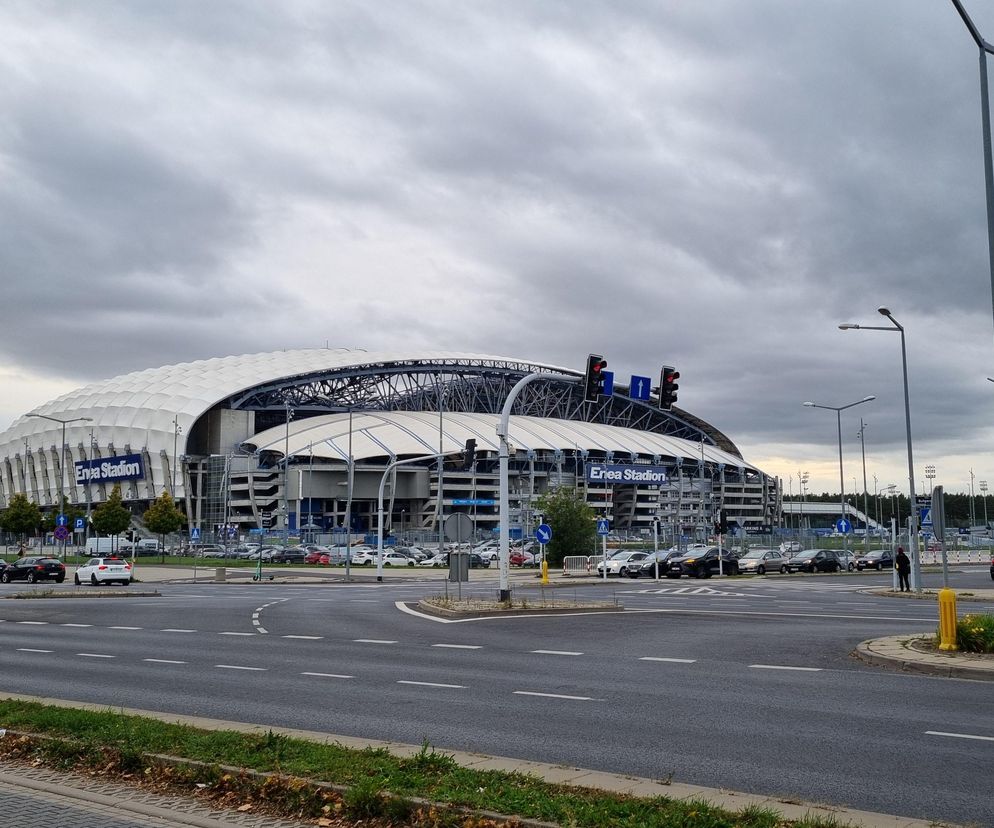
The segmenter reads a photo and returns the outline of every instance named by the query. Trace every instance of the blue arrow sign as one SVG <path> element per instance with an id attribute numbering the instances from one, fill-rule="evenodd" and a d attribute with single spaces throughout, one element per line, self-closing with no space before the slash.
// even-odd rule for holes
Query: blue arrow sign
<path id="1" fill-rule="evenodd" d="M 650 400 L 650 395 L 651 379 L 647 377 L 632 375 L 630 382 L 630 391 L 629 395 L 631 399 L 642 400 Z"/>
<path id="2" fill-rule="evenodd" d="M 836 530 L 842 534 L 846 534 L 850 533 L 852 529 L 852 525 L 846 518 L 841 518 L 836 521 L 835 526 Z"/>
<path id="3" fill-rule="evenodd" d="M 195 541 L 199 540 L 201 535 L 199 527 L 191 527 L 190 532 L 190 536 L 191 540 Z"/>
<path id="4" fill-rule="evenodd" d="M 537 527 L 535 532 L 536 538 L 539 544 L 543 545 L 547 544 L 551 541 L 553 533 L 551 526 L 543 523 Z"/>
<path id="5" fill-rule="evenodd" d="M 605 518 L 601 518 L 597 520 L 597 533 L 600 535 L 605 536 L 609 534 L 610 528 L 609 520 Z"/>
<path id="6" fill-rule="evenodd" d="M 67 526 L 68 520 L 66 514 L 59 514 L 56 519 L 56 526 Z"/>

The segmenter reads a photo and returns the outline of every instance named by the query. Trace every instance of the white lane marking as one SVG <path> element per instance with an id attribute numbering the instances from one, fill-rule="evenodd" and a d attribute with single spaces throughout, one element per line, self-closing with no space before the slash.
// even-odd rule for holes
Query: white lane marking
<path id="1" fill-rule="evenodd" d="M 81 657 L 100 658 L 111 659 L 117 656 L 105 654 L 81 653 L 76 653 L 77 656 Z"/>
<path id="2" fill-rule="evenodd" d="M 640 608 L 619 611 L 620 613 L 609 612 L 598 614 L 659 614 L 748 616 L 790 618 L 818 618 L 840 620 L 871 620 L 876 621 L 883 620 L 899 622 L 925 623 L 934 625 L 935 619 L 900 616 L 841 614 L 767 611 L 759 610 L 731 610 L 725 611 L 714 609 L 700 610 L 696 609 Z M 543 617 L 565 617 L 564 615 Z"/>
<path id="3" fill-rule="evenodd" d="M 17 623 L 23 625 L 46 625 L 50 622 L 38 621 L 18 621 Z"/>
<path id="4" fill-rule="evenodd" d="M 48 654 L 54 652 L 51 650 L 42 649 L 26 648 L 17 648 L 17 651 L 23 652 L 40 653 L 44 653 Z"/>
<path id="5" fill-rule="evenodd" d="M 964 734 L 947 732 L 931 731 L 926 731 L 925 735 L 939 736 L 975 740 L 990 741 L 994 741 L 994 737 L 969 734 Z"/>
<path id="6" fill-rule="evenodd" d="M 253 667 L 232 665 L 220 664 L 216 664 L 214 668 L 227 669 L 249 671 L 267 671 L 269 668 Z"/>
<path id="7" fill-rule="evenodd" d="M 566 656 L 582 656 L 583 652 L 571 651 L 562 651 L 538 649 L 537 650 L 528 651 L 533 654 L 542 654 Z"/>
<path id="8" fill-rule="evenodd" d="M 466 689 L 466 686 L 462 685 L 438 683 L 406 680 L 397 680 L 398 684 L 422 686 L 439 688 L 456 689 Z"/>
<path id="9" fill-rule="evenodd" d="M 160 630 L 162 632 L 187 633 L 195 633 L 198 631 L 191 629 L 186 629 L 168 628 Z"/>
<path id="10" fill-rule="evenodd" d="M 395 640 L 388 640 L 366 639 L 354 639 L 353 641 L 356 643 L 386 644 L 394 644 L 399 643 Z"/>
<path id="11" fill-rule="evenodd" d="M 346 679 L 351 679 L 355 676 L 349 675 L 334 674 L 315 672 L 302 672 L 301 675 L 315 677 L 329 678 Z"/>
<path id="12" fill-rule="evenodd" d="M 183 661 L 162 659 L 146 658 L 142 661 L 153 663 L 172 664 L 186 664 L 187 662 Z"/>
<path id="13" fill-rule="evenodd" d="M 220 632 L 219 635 L 232 636 L 245 636 L 254 637 L 256 633 L 244 632 Z"/>
<path id="14" fill-rule="evenodd" d="M 284 635 L 280 637 L 287 639 L 308 640 L 322 640 L 324 636 L 297 635 Z"/>
<path id="15" fill-rule="evenodd" d="M 600 699 L 595 699 L 591 697 L 578 696 L 526 691 L 513 691 L 513 694 L 520 695 L 559 699 L 583 701 L 600 701 Z"/>
<path id="16" fill-rule="evenodd" d="M 749 667 L 753 669 L 783 670 L 792 671 L 802 671 L 813 672 L 822 671 L 822 668 L 805 667 L 795 666 L 772 665 L 758 664 L 750 664 Z"/>
<path id="17" fill-rule="evenodd" d="M 696 662 L 696 659 L 661 657 L 640 657 L 639 660 L 646 661 L 657 662 L 678 663 L 691 664 Z"/>
<path id="18" fill-rule="evenodd" d="M 375 599 L 349 599 L 349 602 L 356 603 L 380 603 Z"/>
<path id="19" fill-rule="evenodd" d="M 474 650 L 482 649 L 482 646 L 478 645 L 447 644 L 446 644 L 433 644 L 432 647 L 437 648 L 461 649 Z"/>
<path id="20" fill-rule="evenodd" d="M 141 630 L 144 628 L 132 626 L 110 626 L 109 629 L 122 630 L 129 630 L 134 631 Z"/>
<path id="21" fill-rule="evenodd" d="M 69 623 L 63 623 L 59 626 L 67 627 L 84 628 L 88 628 L 94 626 L 91 624 Z"/>

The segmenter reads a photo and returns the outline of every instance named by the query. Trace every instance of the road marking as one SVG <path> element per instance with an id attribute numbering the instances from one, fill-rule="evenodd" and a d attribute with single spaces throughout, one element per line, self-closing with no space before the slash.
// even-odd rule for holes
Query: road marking
<path id="1" fill-rule="evenodd" d="M 253 637 L 257 634 L 248 632 L 220 632 L 219 635 L 232 636 L 246 636 Z"/>
<path id="2" fill-rule="evenodd" d="M 357 603 L 379 603 L 379 601 L 372 599 L 349 599 L 350 602 Z"/>
<path id="3" fill-rule="evenodd" d="M 88 628 L 94 626 L 91 624 L 69 623 L 64 623 L 59 626 L 67 627 L 84 628 Z"/>
<path id="4" fill-rule="evenodd" d="M 785 670 L 790 671 L 804 671 L 813 672 L 822 671 L 822 668 L 791 666 L 774 665 L 754 664 L 749 665 L 749 667 L 753 669 Z"/>
<path id="5" fill-rule="evenodd" d="M 312 672 L 302 672 L 301 675 L 307 676 L 328 678 L 349 679 L 354 678 L 354 676 L 350 675 L 330 674 L 326 673 Z"/>
<path id="6" fill-rule="evenodd" d="M 191 629 L 184 629 L 168 628 L 159 630 L 163 632 L 186 633 L 195 633 L 198 631 Z"/>
<path id="7" fill-rule="evenodd" d="M 52 653 L 52 650 L 41 649 L 25 648 L 18 648 L 18 651 L 22 652 L 43 653 Z"/>
<path id="8" fill-rule="evenodd" d="M 214 668 L 248 671 L 267 671 L 269 668 L 253 667 L 232 665 L 220 664 L 216 664 Z"/>
<path id="9" fill-rule="evenodd" d="M 474 650 L 482 649 L 482 646 L 478 645 L 449 644 L 433 644 L 432 647 L 437 648 L 461 649 Z"/>
<path id="10" fill-rule="evenodd" d="M 17 623 L 23 625 L 46 625 L 50 622 L 38 621 L 18 621 Z"/>
<path id="11" fill-rule="evenodd" d="M 467 689 L 464 685 L 447 684 L 439 683 L 417 681 L 401 680 L 397 680 L 398 684 L 423 686 L 439 688 L 458 689 Z"/>
<path id="12" fill-rule="evenodd" d="M 395 644 L 399 642 L 392 640 L 363 639 L 362 639 L 354 639 L 353 641 L 356 643 L 386 644 Z"/>
<path id="13" fill-rule="evenodd" d="M 82 657 L 100 658 L 111 659 L 116 657 L 113 655 L 103 654 L 83 653 L 76 653 L 77 656 Z"/>
<path id="14" fill-rule="evenodd" d="M 964 734 L 947 732 L 931 731 L 926 731 L 925 735 L 939 736 L 956 738 L 987 741 L 994 741 L 994 737 L 969 734 Z"/>
<path id="15" fill-rule="evenodd" d="M 142 661 L 153 663 L 172 664 L 186 664 L 187 662 L 183 661 L 162 659 L 146 658 Z"/>
<path id="16" fill-rule="evenodd" d="M 567 656 L 582 656 L 583 652 L 569 651 L 561 651 L 537 649 L 537 650 L 528 651 L 533 654 L 543 654 Z"/>
<path id="17" fill-rule="evenodd" d="M 123 630 L 129 630 L 133 631 L 142 630 L 142 627 L 126 626 L 112 626 L 108 629 Z"/>
<path id="18" fill-rule="evenodd" d="M 323 636 L 296 635 L 295 635 L 283 635 L 282 638 L 290 639 L 307 640 L 322 640 Z"/>
<path id="19" fill-rule="evenodd" d="M 555 694 L 527 691 L 513 691 L 513 694 L 558 699 L 584 701 L 593 701 L 598 700 L 591 697 L 576 696 L 559 694 Z"/>
<path id="20" fill-rule="evenodd" d="M 665 657 L 642 657 L 638 660 L 656 662 L 679 663 L 691 664 L 696 662 L 696 659 L 675 658 Z"/>

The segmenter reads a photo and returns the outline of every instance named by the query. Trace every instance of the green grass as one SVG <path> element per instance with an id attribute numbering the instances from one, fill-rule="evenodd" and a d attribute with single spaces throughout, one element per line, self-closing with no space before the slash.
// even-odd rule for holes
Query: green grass
<path id="1" fill-rule="evenodd" d="M 409 757 L 397 757 L 384 750 L 358 750 L 295 739 L 277 733 L 253 734 L 206 730 L 108 711 L 96 712 L 0 699 L 0 727 L 50 737 L 31 744 L 29 756 L 66 769 L 84 765 L 94 770 L 111 767 L 129 773 L 167 775 L 173 771 L 149 770 L 148 754 L 163 754 L 208 764 L 180 771 L 184 785 L 196 780 L 219 792 L 237 789 L 240 796 L 277 804 L 298 815 L 318 817 L 332 809 L 360 819 L 375 818 L 386 824 L 429 826 L 484 825 L 454 811 L 414 805 L 412 796 L 452 806 L 531 818 L 577 828 L 784 828 L 828 828 L 839 824 L 832 818 L 789 822 L 770 809 L 751 807 L 733 813 L 700 801 L 673 800 L 665 797 L 641 798 L 552 784 L 524 774 L 466 769 L 425 742 L 420 751 Z M 219 764 L 274 773 L 347 787 L 345 794 L 283 778 L 263 781 L 246 774 L 221 773 Z M 11 747 L 10 735 L 0 742 L 0 756 Z"/>

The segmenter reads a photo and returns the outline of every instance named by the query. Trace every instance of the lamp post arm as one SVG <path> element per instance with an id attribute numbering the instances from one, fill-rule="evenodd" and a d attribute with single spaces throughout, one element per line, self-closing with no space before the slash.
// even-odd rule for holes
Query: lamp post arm
<path id="1" fill-rule="evenodd" d="M 979 49 L 985 52 L 994 53 L 994 48 L 982 36 L 963 6 L 960 0 L 952 0 L 953 4 Z"/>

